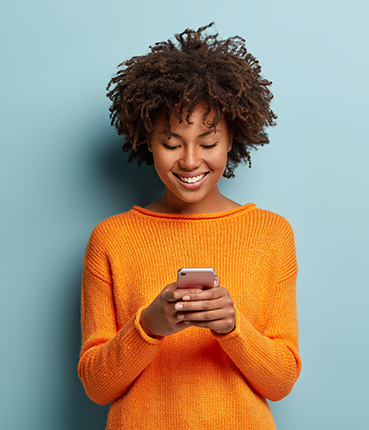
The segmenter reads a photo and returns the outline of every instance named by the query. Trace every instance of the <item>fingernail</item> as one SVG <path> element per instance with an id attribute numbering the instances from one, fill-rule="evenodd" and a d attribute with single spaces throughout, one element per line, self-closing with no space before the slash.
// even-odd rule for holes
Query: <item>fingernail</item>
<path id="1" fill-rule="evenodd" d="M 184 314 L 177 314 L 177 318 L 179 319 L 183 319 L 184 318 Z"/>
<path id="2" fill-rule="evenodd" d="M 176 303 L 175 306 L 175 310 L 178 310 L 176 311 L 183 309 L 183 305 L 179 303 Z"/>
<path id="3" fill-rule="evenodd" d="M 184 324 L 189 325 L 190 323 L 190 321 L 184 321 Z"/>
<path id="4" fill-rule="evenodd" d="M 203 290 L 196 290 L 195 293 L 198 293 L 202 291 Z"/>
<path id="5" fill-rule="evenodd" d="M 189 296 L 186 296 L 182 297 L 182 300 L 189 300 L 192 298 Z"/>

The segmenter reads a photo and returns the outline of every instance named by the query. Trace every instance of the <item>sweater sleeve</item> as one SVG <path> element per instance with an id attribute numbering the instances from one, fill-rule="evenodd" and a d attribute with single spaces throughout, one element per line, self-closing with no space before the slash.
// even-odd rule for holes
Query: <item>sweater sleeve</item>
<path id="1" fill-rule="evenodd" d="M 266 321 L 262 328 L 256 329 L 236 306 L 236 329 L 226 335 L 214 334 L 222 348 L 237 366 L 247 381 L 258 393 L 272 401 L 279 401 L 290 393 L 301 371 L 301 362 L 298 351 L 298 332 L 296 302 L 296 289 L 297 267 L 293 237 L 293 232 L 287 244 L 278 282 L 274 289 L 271 302 L 268 306 Z"/>
<path id="2" fill-rule="evenodd" d="M 87 394 L 92 400 L 101 405 L 110 403 L 123 395 L 128 391 L 135 380 L 157 355 L 161 346 L 162 338 L 154 339 L 146 335 L 139 323 L 141 313 L 143 308 L 138 309 L 136 313 L 129 319 L 123 327 L 118 330 L 113 291 L 113 285 L 108 280 L 108 276 L 103 277 L 91 272 L 88 267 L 91 259 L 96 265 L 98 253 L 93 253 L 91 239 L 86 252 L 82 283 L 81 314 L 82 338 L 82 346 L 78 368 L 78 372 Z M 99 264 L 102 275 L 104 265 Z"/>

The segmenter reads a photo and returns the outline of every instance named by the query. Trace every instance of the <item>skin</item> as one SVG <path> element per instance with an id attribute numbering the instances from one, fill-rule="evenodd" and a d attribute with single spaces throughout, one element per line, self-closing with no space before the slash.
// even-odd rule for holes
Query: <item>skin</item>
<path id="1" fill-rule="evenodd" d="M 221 194 L 218 187 L 218 182 L 222 176 L 226 166 L 228 153 L 231 148 L 232 139 L 225 120 L 220 121 L 216 128 L 210 126 L 215 115 L 214 110 L 208 115 L 207 124 L 202 124 L 207 107 L 199 102 L 190 118 L 191 124 L 186 121 L 180 122 L 173 114 L 170 119 L 172 136 L 169 140 L 166 131 L 165 110 L 157 116 L 148 146 L 153 155 L 156 170 L 165 187 L 164 194 L 157 200 L 145 208 L 161 213 L 189 214 L 212 213 L 236 208 L 240 205 L 230 200 Z M 227 289 L 220 286 L 219 277 L 215 276 L 214 288 L 202 290 L 201 286 L 197 289 L 177 289 L 176 283 L 168 284 L 147 308 L 142 311 L 140 322 L 143 329 L 150 337 L 168 336 L 192 326 L 210 329 L 220 334 L 230 333 L 235 328 L 235 312 L 232 299 Z M 194 184 L 183 183 L 179 178 L 203 178 Z M 183 109 L 182 116 L 186 119 L 187 112 Z"/>
<path id="2" fill-rule="evenodd" d="M 191 125 L 185 120 L 181 123 L 173 114 L 170 119 L 172 138 L 167 137 L 167 126 L 164 109 L 159 115 L 154 123 L 154 127 L 148 145 L 153 157 L 156 170 L 165 187 L 164 195 L 146 207 L 151 210 L 162 213 L 190 214 L 213 213 L 235 208 L 239 205 L 221 194 L 218 187 L 218 183 L 223 174 L 226 167 L 228 153 L 232 146 L 232 136 L 229 132 L 227 124 L 224 119 L 218 123 L 215 129 L 206 125 L 212 123 L 215 116 L 215 111 L 211 111 L 207 117 L 207 124 L 202 123 L 207 109 L 204 104 L 199 103 L 190 117 Z M 194 177 L 202 174 L 206 174 L 202 184 L 196 189 L 188 189 L 184 183 L 179 180 L 178 176 Z M 181 117 L 186 118 L 187 112 L 184 108 Z"/>
<path id="3" fill-rule="evenodd" d="M 172 335 L 191 326 L 195 326 L 210 329 L 220 334 L 225 334 L 231 332 L 235 326 L 235 312 L 232 300 L 227 289 L 219 286 L 219 278 L 216 277 L 214 288 L 194 291 L 194 289 L 188 290 L 177 289 L 176 283 L 168 284 L 154 300 L 141 314 L 140 324 L 146 333 L 152 337 Z"/>

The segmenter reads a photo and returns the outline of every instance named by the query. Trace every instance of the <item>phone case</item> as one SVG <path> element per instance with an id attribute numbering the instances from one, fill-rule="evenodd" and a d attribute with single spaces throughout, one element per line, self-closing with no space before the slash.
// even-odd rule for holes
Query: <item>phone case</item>
<path id="1" fill-rule="evenodd" d="M 177 288 L 212 288 L 214 285 L 214 279 L 215 273 L 214 269 L 210 268 L 183 268 L 178 270 L 177 279 Z"/>

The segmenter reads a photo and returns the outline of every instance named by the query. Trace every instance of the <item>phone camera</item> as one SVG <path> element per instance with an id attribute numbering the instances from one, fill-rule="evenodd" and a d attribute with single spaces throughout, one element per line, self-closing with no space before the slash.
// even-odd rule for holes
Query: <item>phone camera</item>
<path id="1" fill-rule="evenodd" d="M 181 272 L 181 276 L 185 276 L 186 274 L 186 272 Z"/>

